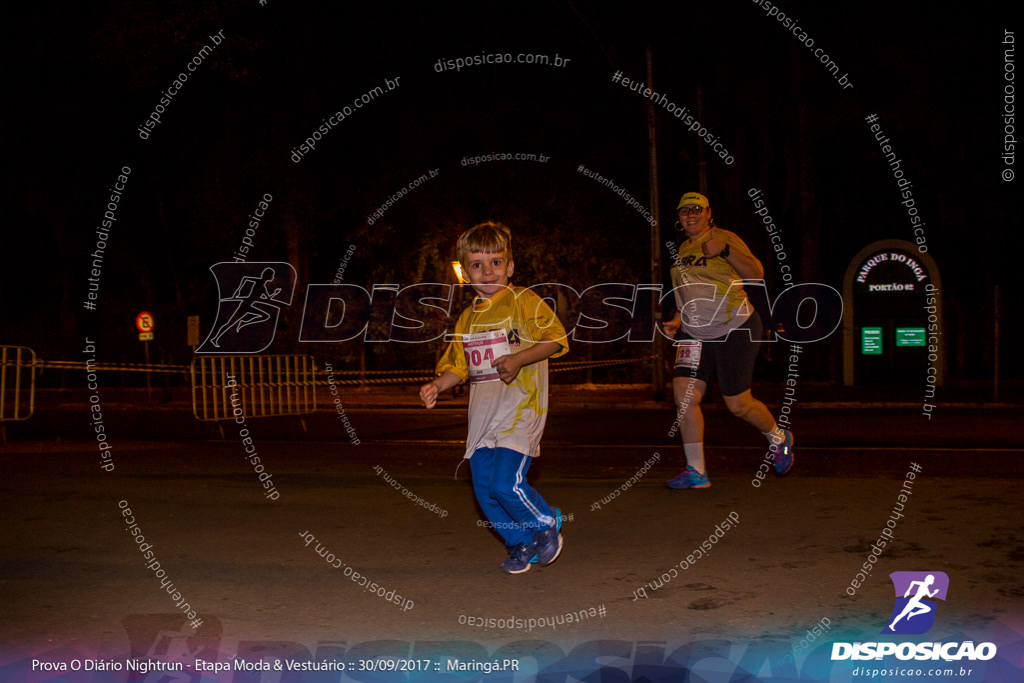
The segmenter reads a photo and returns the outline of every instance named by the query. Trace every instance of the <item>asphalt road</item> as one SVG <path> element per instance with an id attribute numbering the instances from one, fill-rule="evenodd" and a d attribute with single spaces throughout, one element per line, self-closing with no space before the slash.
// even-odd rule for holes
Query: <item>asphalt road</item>
<path id="1" fill-rule="evenodd" d="M 892 571 L 944 571 L 950 576 L 950 594 L 929 639 L 964 634 L 985 640 L 1020 632 L 1024 616 L 1024 505 L 1018 492 L 1024 469 L 1016 410 L 956 411 L 930 423 L 909 410 L 805 410 L 794 421 L 798 460 L 791 477 L 755 479 L 765 451 L 760 435 L 714 406 L 707 412 L 710 489 L 678 492 L 663 487 L 682 461 L 669 410 L 554 410 L 531 481 L 565 515 L 563 555 L 553 565 L 511 577 L 499 571 L 505 552 L 496 535 L 481 524 L 466 466 L 459 467 L 465 414 L 457 410 L 349 410 L 359 445 L 330 411 L 299 419 L 251 420 L 249 426 L 277 499 L 270 499 L 245 454 L 234 423 L 224 424 L 224 436 L 173 411 L 110 412 L 114 469 L 103 471 L 96 443 L 80 438 L 81 411 L 43 411 L 3 449 L 4 550 L 0 586 L 6 651 L 54 659 L 75 652 L 178 656 L 201 649 L 212 661 L 239 653 L 316 658 L 336 652 L 402 654 L 438 641 L 468 657 L 543 641 L 565 652 L 596 641 L 636 643 L 634 661 L 644 640 L 663 644 L 709 641 L 764 643 L 786 652 L 825 618 L 831 641 L 876 639 L 893 607 Z M 890 542 L 853 596 L 847 591 L 891 518 L 901 490 L 911 490 Z M 172 600 L 126 528 L 123 507 L 128 508 L 179 597 Z M 363 589 L 345 567 L 387 589 L 383 598 Z M 529 622 L 571 613 L 581 622 L 529 627 Z M 183 623 L 183 601 L 204 621 L 194 632 Z M 711 550 L 688 560 L 712 537 Z M 316 551 L 335 556 L 333 567 Z"/>

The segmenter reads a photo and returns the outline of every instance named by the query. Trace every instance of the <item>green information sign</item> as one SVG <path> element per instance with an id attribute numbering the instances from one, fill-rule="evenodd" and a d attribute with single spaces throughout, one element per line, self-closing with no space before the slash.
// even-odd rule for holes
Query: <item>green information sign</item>
<path id="1" fill-rule="evenodd" d="M 919 328 L 896 328 L 895 343 L 895 347 L 922 347 L 926 345 L 926 332 L 924 327 Z"/>
<path id="2" fill-rule="evenodd" d="M 882 327 L 863 327 L 861 337 L 861 353 L 865 355 L 881 355 L 883 352 Z"/>

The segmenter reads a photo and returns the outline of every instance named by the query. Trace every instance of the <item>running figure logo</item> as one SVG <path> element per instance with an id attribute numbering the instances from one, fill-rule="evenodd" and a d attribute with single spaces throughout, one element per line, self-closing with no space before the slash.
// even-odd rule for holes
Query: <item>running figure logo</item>
<path id="1" fill-rule="evenodd" d="M 909 635 L 925 633 L 933 627 L 937 603 L 930 599 L 946 600 L 949 581 L 948 575 L 939 571 L 927 572 L 894 572 L 889 576 L 893 582 L 896 596 L 895 605 L 889 624 L 881 633 L 886 634 L 900 634 Z"/>
<path id="2" fill-rule="evenodd" d="M 219 309 L 209 336 L 195 352 L 205 354 L 256 354 L 269 347 L 274 338 L 281 308 L 291 305 L 297 275 L 290 264 L 283 262 L 255 262 L 251 263 L 223 262 L 210 266 L 218 285 Z M 224 296 L 224 292 L 232 292 L 231 296 Z"/>

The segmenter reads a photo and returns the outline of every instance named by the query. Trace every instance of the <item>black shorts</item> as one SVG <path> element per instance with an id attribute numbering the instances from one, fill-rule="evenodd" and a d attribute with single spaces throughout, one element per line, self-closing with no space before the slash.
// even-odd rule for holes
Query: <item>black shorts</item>
<path id="1" fill-rule="evenodd" d="M 760 318 L 756 311 L 740 326 L 722 338 L 702 341 L 699 365 L 695 375 L 691 368 L 679 367 L 674 368 L 674 378 L 695 378 L 708 383 L 714 370 L 723 396 L 736 396 L 750 389 L 754 367 L 760 348 L 759 343 L 762 338 L 763 326 Z M 680 332 L 677 338 L 685 340 L 694 338 L 684 332 Z"/>

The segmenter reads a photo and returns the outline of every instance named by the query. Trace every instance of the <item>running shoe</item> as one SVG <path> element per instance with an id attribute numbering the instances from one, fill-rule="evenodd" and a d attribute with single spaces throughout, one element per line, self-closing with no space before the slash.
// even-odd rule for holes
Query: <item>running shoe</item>
<path id="1" fill-rule="evenodd" d="M 794 463 L 793 442 L 794 441 L 792 433 L 788 430 L 782 430 L 785 435 L 784 441 L 780 445 L 770 447 L 774 454 L 774 469 L 779 476 L 783 476 L 789 473 Z"/>
<path id="2" fill-rule="evenodd" d="M 547 565 L 553 562 L 560 554 L 563 544 L 563 540 L 560 533 L 562 518 L 561 510 L 556 507 L 553 511 L 556 522 L 555 526 L 548 529 L 535 532 L 533 539 L 533 545 L 536 549 L 536 560 L 543 565 Z"/>
<path id="3" fill-rule="evenodd" d="M 666 482 L 667 487 L 675 489 L 706 488 L 711 486 L 706 473 L 702 474 L 696 471 L 692 466 L 689 466 L 674 478 Z"/>
<path id="4" fill-rule="evenodd" d="M 507 573 L 514 574 L 524 573 L 530 569 L 530 564 L 536 556 L 536 543 L 532 542 L 529 544 L 519 544 L 509 549 L 509 556 L 501 565 L 501 569 Z"/>

